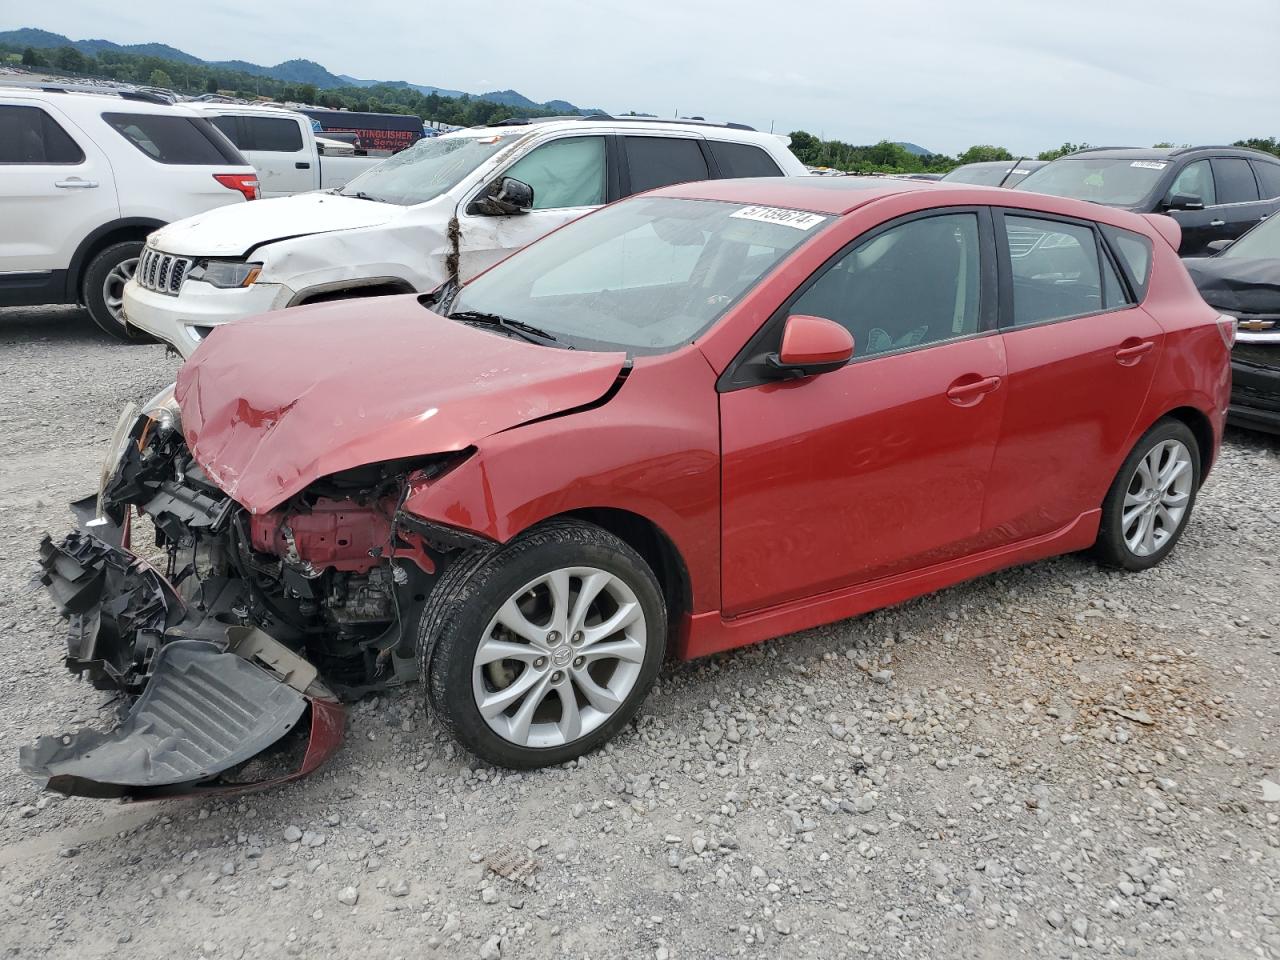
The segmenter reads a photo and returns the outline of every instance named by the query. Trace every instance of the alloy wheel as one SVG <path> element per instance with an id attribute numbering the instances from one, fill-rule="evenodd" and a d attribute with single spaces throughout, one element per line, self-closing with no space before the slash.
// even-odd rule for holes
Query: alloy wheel
<path id="1" fill-rule="evenodd" d="M 478 644 L 472 670 L 475 704 L 488 726 L 503 739 L 518 746 L 539 748 L 561 746 L 583 737 L 607 721 L 623 705 L 640 676 L 648 642 L 645 616 L 635 592 L 617 575 L 595 567 L 558 568 L 526 584 L 499 607 Z"/>
<path id="2" fill-rule="evenodd" d="M 102 294 L 105 306 L 110 315 L 117 323 L 124 324 L 123 303 L 123 292 L 125 286 L 133 277 L 139 262 L 139 257 L 133 257 L 121 261 L 108 273 L 103 282 Z"/>
<path id="3" fill-rule="evenodd" d="M 1191 498 L 1194 475 L 1190 452 L 1185 444 L 1175 438 L 1158 442 L 1139 462 L 1128 484 L 1122 507 L 1121 532 L 1128 549 L 1137 557 L 1147 557 L 1157 552 L 1176 534 L 1186 517 Z"/>

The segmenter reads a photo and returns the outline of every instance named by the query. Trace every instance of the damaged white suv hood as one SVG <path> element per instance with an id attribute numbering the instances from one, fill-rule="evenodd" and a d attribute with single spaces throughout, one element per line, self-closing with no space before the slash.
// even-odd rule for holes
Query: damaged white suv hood
<path id="1" fill-rule="evenodd" d="M 165 226 L 152 235 L 150 242 L 165 253 L 191 257 L 240 257 L 259 246 L 284 239 L 338 231 L 380 226 L 403 214 L 405 208 L 392 204 L 326 193 L 315 192 L 218 208 Z"/>

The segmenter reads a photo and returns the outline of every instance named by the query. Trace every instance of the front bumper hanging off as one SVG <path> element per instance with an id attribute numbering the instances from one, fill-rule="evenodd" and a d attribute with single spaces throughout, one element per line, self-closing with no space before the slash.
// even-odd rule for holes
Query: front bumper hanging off
<path id="1" fill-rule="evenodd" d="M 341 743 L 345 711 L 319 679 L 313 665 L 257 628 L 212 623 L 201 611 L 189 609 L 172 586 L 145 561 L 106 540 L 115 538 L 105 531 L 105 539 L 75 531 L 56 544 L 46 536 L 40 548 L 41 581 L 70 625 L 66 665 L 101 689 L 117 690 L 131 703 L 118 726 L 107 732 L 90 729 L 42 738 L 20 752 L 21 768 L 50 789 L 69 795 L 139 799 L 188 793 L 235 792 L 260 788 L 305 776 L 326 760 Z"/>

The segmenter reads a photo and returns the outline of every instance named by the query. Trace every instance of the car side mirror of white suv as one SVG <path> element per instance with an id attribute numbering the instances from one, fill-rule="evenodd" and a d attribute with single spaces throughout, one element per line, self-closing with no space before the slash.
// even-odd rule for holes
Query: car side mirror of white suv
<path id="1" fill-rule="evenodd" d="M 506 216 L 527 213 L 534 205 L 534 190 L 531 185 L 511 177 L 504 177 L 490 184 L 472 203 L 469 212 L 489 216 Z"/>

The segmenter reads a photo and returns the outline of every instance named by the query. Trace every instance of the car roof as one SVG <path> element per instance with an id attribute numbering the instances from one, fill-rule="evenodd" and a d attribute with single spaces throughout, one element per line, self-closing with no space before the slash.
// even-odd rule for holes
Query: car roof
<path id="1" fill-rule="evenodd" d="M 1157 159 L 1164 160 L 1196 154 L 1211 154 L 1217 156 L 1268 157 L 1273 156 L 1262 151 L 1235 146 L 1217 145 L 1202 145 L 1173 148 L 1107 147 L 1088 148 L 1068 154 L 1058 159 L 1084 159 L 1091 158 L 1131 160 L 1138 159 Z"/>
<path id="2" fill-rule="evenodd" d="M 134 91 L 105 88 L 100 91 L 70 90 L 32 85 L 24 86 L 0 84 L 0 95 L 44 102 L 55 102 L 72 108 L 79 107 L 125 110 L 132 113 L 196 115 L 187 109 L 185 104 L 171 104 L 158 102 Z"/>
<path id="3" fill-rule="evenodd" d="M 657 134 L 668 132 L 694 133 L 707 139 L 751 143 L 787 144 L 791 138 L 785 135 L 758 131 L 746 125 L 733 123 L 719 123 L 694 119 L 668 119 L 649 117 L 614 117 L 602 114 L 579 116 L 523 119 L 516 118 L 498 123 L 462 128 L 449 134 L 464 133 L 472 136 L 501 134 L 513 130 L 525 133 L 539 133 L 572 131 L 583 132 L 593 129 L 621 130 Z"/>
<path id="4" fill-rule="evenodd" d="M 938 181 L 851 176 L 831 177 L 808 176 L 804 177 L 772 177 L 708 180 L 675 185 L 652 191 L 649 195 L 724 201 L 798 209 L 831 215 L 842 215 L 876 199 L 915 192 L 945 190 Z"/>
<path id="5" fill-rule="evenodd" d="M 306 116 L 299 111 L 286 107 L 261 104 L 248 104 L 221 102 L 206 102 L 182 102 L 182 106 L 204 112 L 217 114 L 240 113 L 250 113 L 293 117 Z"/>

